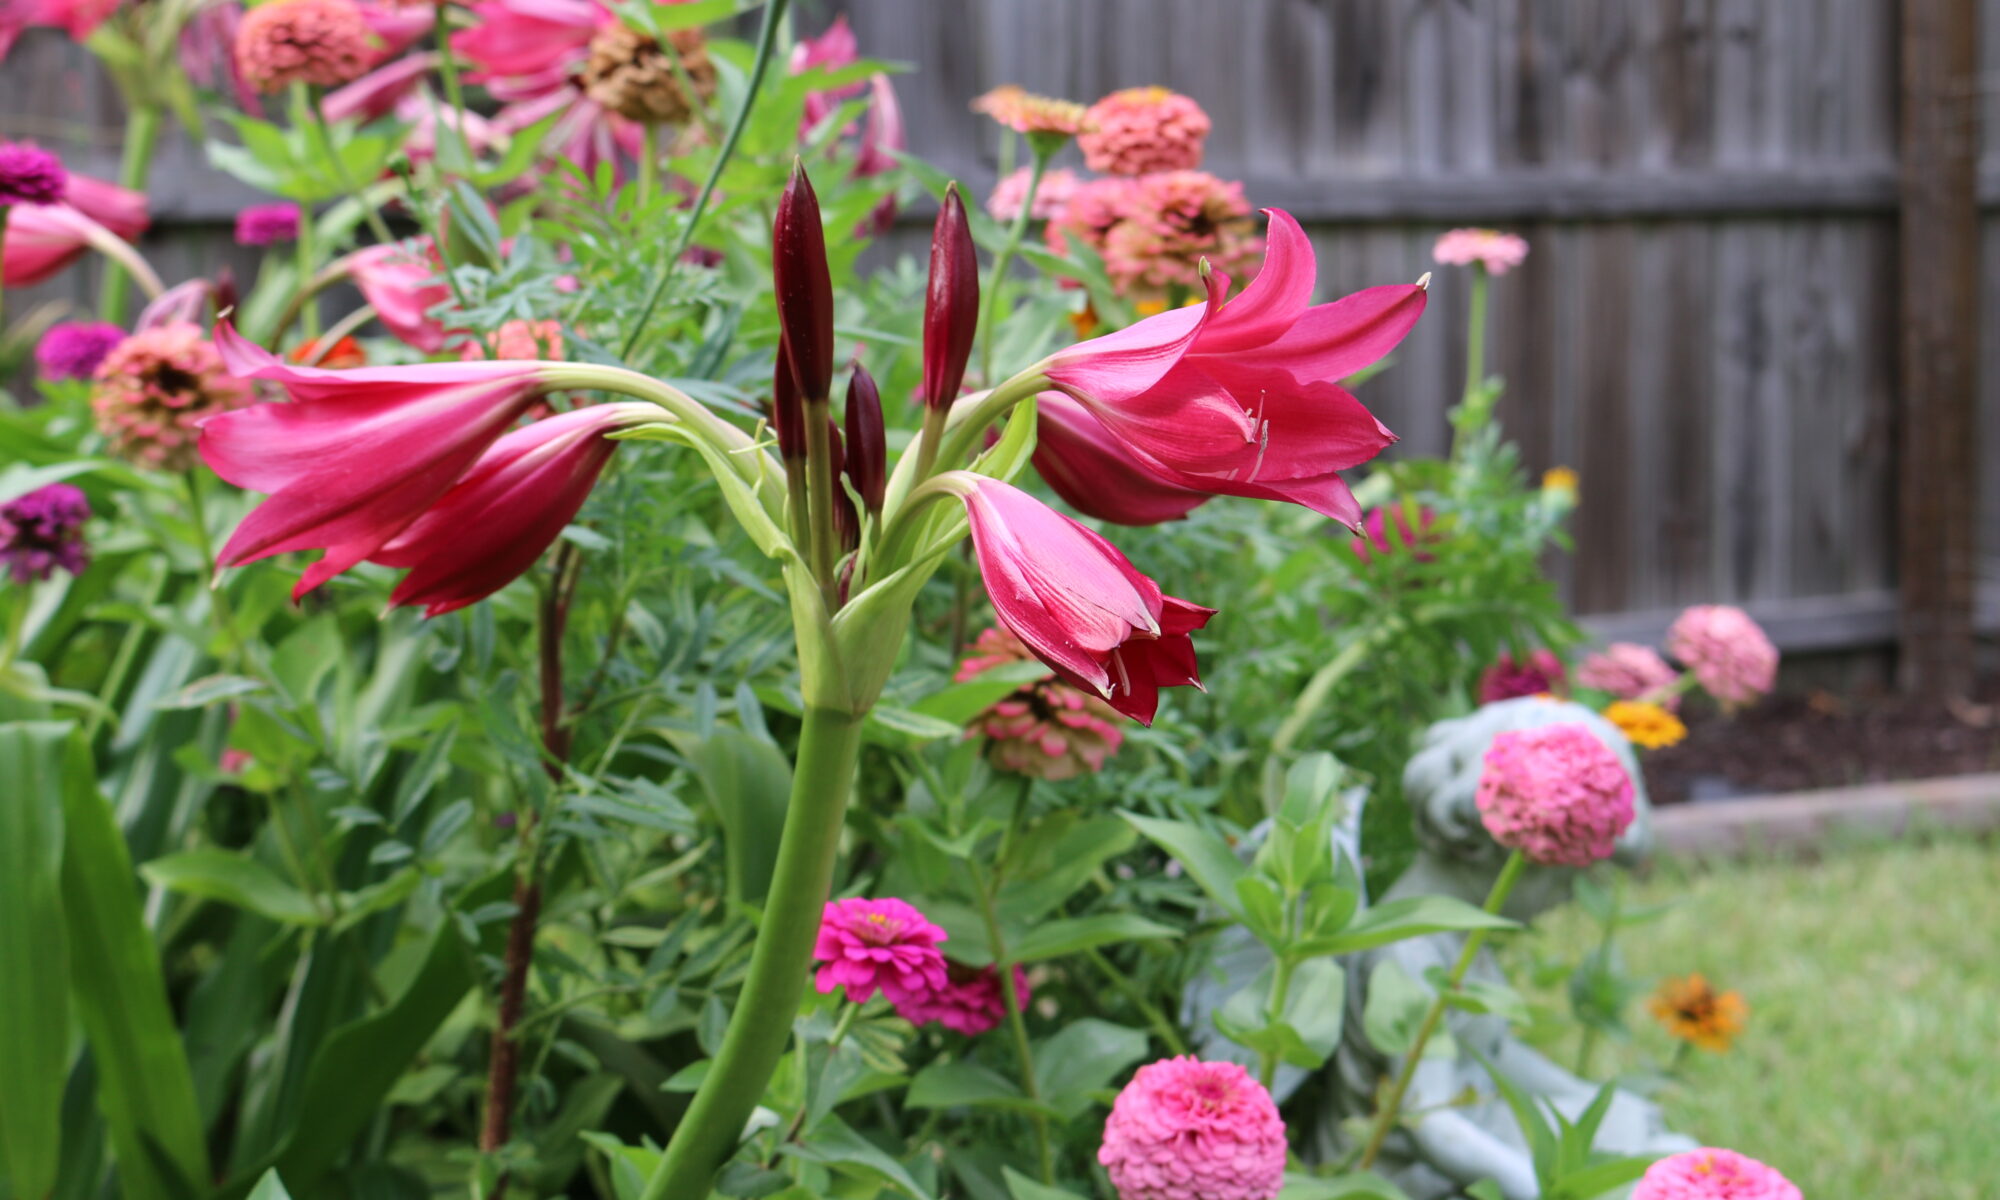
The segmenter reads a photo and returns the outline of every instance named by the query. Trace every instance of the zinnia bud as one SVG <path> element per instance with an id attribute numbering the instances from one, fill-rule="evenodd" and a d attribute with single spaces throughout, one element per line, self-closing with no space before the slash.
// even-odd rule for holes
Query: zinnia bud
<path id="1" fill-rule="evenodd" d="M 856 363 L 851 374 L 844 417 L 847 446 L 846 473 L 870 513 L 879 513 L 883 506 L 886 481 L 886 444 L 884 419 L 877 385 L 866 368 Z"/>
<path id="2" fill-rule="evenodd" d="M 833 366 L 833 296 L 818 201 L 802 164 L 797 161 L 779 202 L 773 232 L 773 273 L 780 326 L 801 396 L 807 403 L 824 402 L 829 393 Z"/>
<path id="3" fill-rule="evenodd" d="M 923 396 L 927 407 L 947 408 L 958 396 L 976 334 L 979 316 L 979 285 L 976 252 L 962 202 L 954 184 L 948 186 L 941 211 L 934 227 L 924 321 L 923 356 Z"/>

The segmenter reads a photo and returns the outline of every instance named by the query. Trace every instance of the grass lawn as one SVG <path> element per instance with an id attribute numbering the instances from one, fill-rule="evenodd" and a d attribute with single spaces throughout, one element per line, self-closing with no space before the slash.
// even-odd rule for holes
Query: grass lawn
<path id="1" fill-rule="evenodd" d="M 1781 1168 L 1811 1200 L 1987 1200 L 2000 1194 L 2000 845 L 1940 840 L 1834 850 L 1818 861 L 1762 860 L 1700 866 L 1668 863 L 1627 887 L 1628 903 L 1678 902 L 1663 918 L 1628 929 L 1620 940 L 1628 970 L 1648 977 L 1701 971 L 1716 987 L 1740 990 L 1752 1007 L 1747 1029 L 1730 1053 L 1694 1052 L 1662 1099 L 1673 1126 L 1709 1144 L 1734 1148 Z M 1554 955 L 1574 960 L 1593 943 L 1592 923 L 1572 906 L 1550 914 L 1509 955 L 1517 981 L 1532 958 Z M 1674 1045 L 1645 1009 L 1642 996 L 1626 1015 L 1638 1031 L 1634 1043 L 1602 1045 L 1593 1072 L 1645 1070 L 1669 1060 Z M 1574 1035 L 1549 1049 L 1566 1064 L 1575 1058 Z M 1559 991 L 1537 997 L 1561 1004 Z"/>

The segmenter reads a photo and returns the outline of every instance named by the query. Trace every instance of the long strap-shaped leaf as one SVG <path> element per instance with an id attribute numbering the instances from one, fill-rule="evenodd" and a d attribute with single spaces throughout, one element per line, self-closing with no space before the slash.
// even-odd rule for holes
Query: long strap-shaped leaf
<path id="1" fill-rule="evenodd" d="M 59 722 L 11 722 L 0 725 L 0 1158 L 15 1197 L 47 1196 L 55 1184 L 60 1154 L 60 1105 L 70 1055 L 65 936 L 61 910 L 60 877 L 64 830 L 56 797 L 60 789 L 62 744 L 69 727 Z"/>

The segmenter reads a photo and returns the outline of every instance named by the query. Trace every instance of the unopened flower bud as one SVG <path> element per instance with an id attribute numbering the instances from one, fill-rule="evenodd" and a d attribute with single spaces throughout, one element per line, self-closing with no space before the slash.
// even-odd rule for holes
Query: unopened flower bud
<path id="1" fill-rule="evenodd" d="M 802 164 L 797 161 L 779 202 L 773 232 L 773 274 L 780 326 L 801 397 L 808 403 L 824 402 L 829 393 L 833 367 L 833 299 L 819 204 Z"/>
<path id="2" fill-rule="evenodd" d="M 846 454 L 840 429 L 829 416 L 826 421 L 830 463 L 830 476 L 835 482 L 833 498 L 833 524 L 842 552 L 851 552 L 859 547 L 861 526 L 858 512 L 851 496 L 838 482 L 847 465 Z"/>
<path id="3" fill-rule="evenodd" d="M 788 463 L 805 460 L 807 453 L 803 419 L 803 404 L 798 391 L 795 375 L 785 346 L 781 341 L 775 363 L 771 420 L 780 449 L 781 458 Z"/>
<path id="4" fill-rule="evenodd" d="M 977 256 L 962 202 L 954 185 L 949 185 L 934 229 L 924 321 L 922 394 L 927 407 L 947 408 L 958 396 L 977 330 L 979 315 L 979 288 Z"/>
<path id="5" fill-rule="evenodd" d="M 884 420 L 877 385 L 865 367 L 857 363 L 853 369 L 848 389 L 844 416 L 848 457 L 845 470 L 870 513 L 879 513 L 883 507 L 886 479 L 886 442 Z"/>

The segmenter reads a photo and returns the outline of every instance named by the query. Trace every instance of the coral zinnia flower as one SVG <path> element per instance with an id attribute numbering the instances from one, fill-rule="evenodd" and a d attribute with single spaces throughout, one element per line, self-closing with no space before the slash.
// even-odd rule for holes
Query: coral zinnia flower
<path id="1" fill-rule="evenodd" d="M 347 0 L 277 0 L 248 9 L 238 25 L 234 49 L 238 68 L 245 80 L 265 94 L 279 91 L 297 81 L 323 87 L 336 87 L 350 82 L 365 73 L 375 58 L 376 37 L 358 7 Z"/>
<path id="2" fill-rule="evenodd" d="M 120 342 L 101 362 L 95 372 L 91 403 L 97 426 L 119 456 L 156 470 L 179 471 L 195 465 L 198 428 L 210 418 L 250 402 L 251 388 L 227 370 L 223 356 L 194 323 L 176 322 L 138 332 Z"/>
<path id="3" fill-rule="evenodd" d="M 1634 820 L 1634 784 L 1617 755 L 1582 724 L 1559 724 L 1504 732 L 1495 737 L 1486 752 L 1475 802 L 1485 828 L 1502 846 L 1519 850 L 1537 864 L 1583 867 L 1611 856 L 1617 839 Z"/>
<path id="4" fill-rule="evenodd" d="M 1703 1148 L 1672 1155 L 1651 1165 L 1633 1191 L 1630 1200 L 1802 1200 L 1802 1191 L 1775 1169 L 1759 1161 L 1727 1149 Z"/>
<path id="5" fill-rule="evenodd" d="M 1283 1187 L 1286 1150 L 1285 1125 L 1268 1091 L 1239 1064 L 1180 1057 L 1152 1063 L 1140 1068 L 1115 1100 L 1098 1155 L 1121 1200 L 1272 1200 Z"/>
<path id="6" fill-rule="evenodd" d="M 1746 1025 L 1749 1007 L 1741 995 L 1734 991 L 1716 992 L 1702 974 L 1697 973 L 1681 978 L 1669 978 L 1661 984 L 1649 1002 L 1649 1009 L 1672 1036 L 1711 1052 L 1726 1052 Z"/>
<path id="7" fill-rule="evenodd" d="M 973 111 L 989 116 L 998 123 L 1021 134 L 1034 135 L 1050 135 L 1062 138 L 1075 137 L 1088 126 L 1084 105 L 1069 101 L 1030 93 L 1017 85 L 1008 84 L 997 87 L 975 98 L 970 105 Z"/>
<path id="8" fill-rule="evenodd" d="M 945 931 L 904 900 L 852 898 L 827 903 L 813 956 L 823 964 L 816 976 L 816 988 L 823 994 L 844 988 L 848 1001 L 864 1004 L 879 990 L 895 1005 L 925 1001 L 949 982 L 944 959 L 936 946 L 948 939 Z"/>
<path id="9" fill-rule="evenodd" d="M 1124 89 L 1101 99 L 1087 110 L 1078 143 L 1091 170 L 1106 174 L 1132 176 L 1197 168 L 1202 161 L 1203 143 L 1212 126 L 1209 117 L 1194 100 L 1159 86 Z"/>
<path id="10" fill-rule="evenodd" d="M 1621 730 L 1632 743 L 1651 750 L 1677 744 L 1685 738 L 1687 731 L 1685 723 L 1658 703 L 1618 700 L 1604 708 L 1602 715 Z"/>

